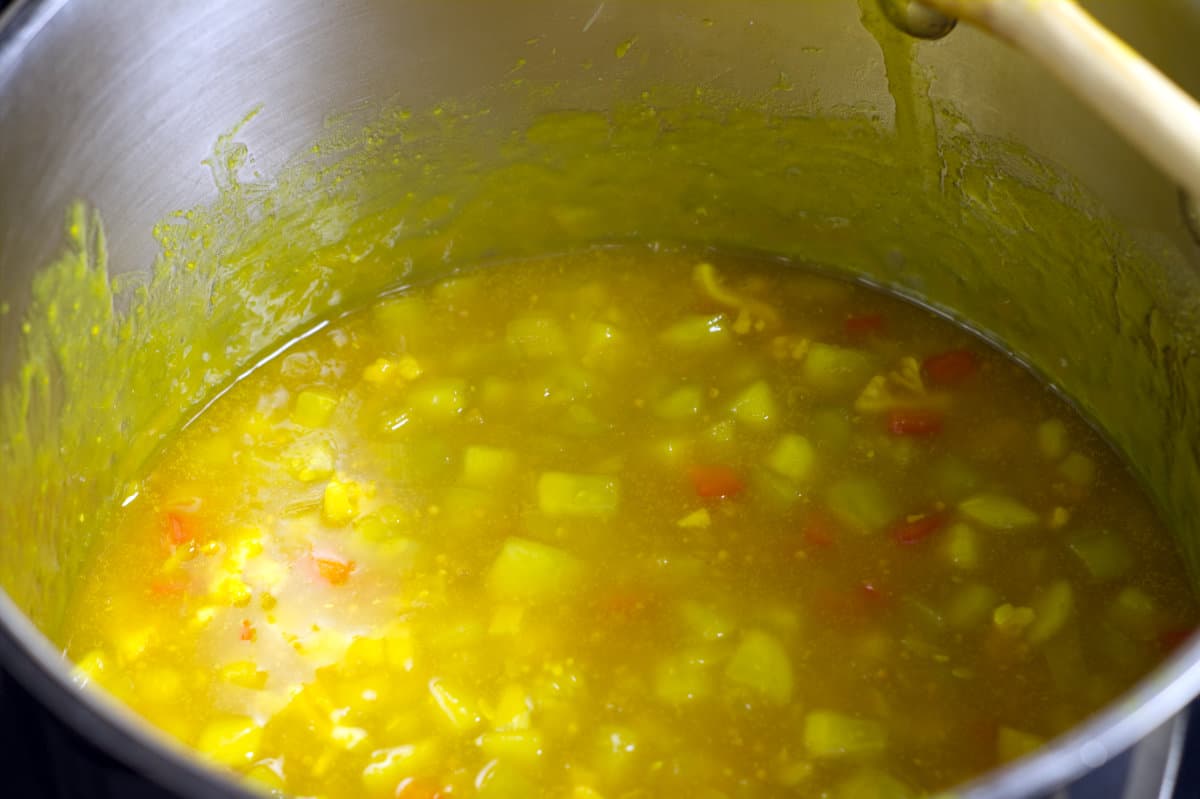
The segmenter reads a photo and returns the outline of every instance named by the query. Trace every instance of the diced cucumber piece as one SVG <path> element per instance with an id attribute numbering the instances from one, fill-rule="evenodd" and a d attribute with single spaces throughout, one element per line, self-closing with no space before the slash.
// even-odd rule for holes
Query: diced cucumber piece
<path id="1" fill-rule="evenodd" d="M 887 749 L 887 736 L 883 726 L 872 720 L 857 718 L 831 710 L 813 710 L 805 716 L 804 741 L 807 752 L 814 757 L 828 759 L 863 756 L 882 752 Z"/>
<path id="2" fill-rule="evenodd" d="M 477 799 L 526 799 L 539 794 L 539 788 L 513 764 L 497 761 L 490 768 L 484 769 L 476 779 L 477 789 L 474 795 Z"/>
<path id="3" fill-rule="evenodd" d="M 362 773 L 362 782 L 367 794 L 373 799 L 394 796 L 401 781 L 406 778 L 426 776 L 435 772 L 441 755 L 441 747 L 436 737 L 414 743 L 373 751 Z"/>
<path id="4" fill-rule="evenodd" d="M 426 380 L 414 385 L 407 398 L 413 411 L 425 418 L 433 420 L 446 421 L 458 418 L 466 408 L 467 400 L 467 384 L 463 379 L 443 378 L 444 379 Z"/>
<path id="5" fill-rule="evenodd" d="M 1049 419 L 1039 424 L 1036 431 L 1037 447 L 1041 455 L 1048 460 L 1057 461 L 1066 454 L 1068 443 L 1068 435 L 1066 426 L 1060 419 Z"/>
<path id="6" fill-rule="evenodd" d="M 480 749 L 487 758 L 527 766 L 531 766 L 537 763 L 543 753 L 543 737 L 539 731 L 531 729 L 485 732 L 479 739 Z"/>
<path id="7" fill-rule="evenodd" d="M 1127 586 L 1120 591 L 1109 606 L 1108 615 L 1114 625 L 1127 634 L 1139 640 L 1151 640 L 1161 631 L 1161 612 L 1154 600 L 1143 590 L 1134 586 Z"/>
<path id="8" fill-rule="evenodd" d="M 1087 487 L 1095 480 L 1096 466 L 1092 459 L 1078 452 L 1072 452 L 1058 465 L 1058 471 L 1069 481 L 1079 487 Z"/>
<path id="9" fill-rule="evenodd" d="M 392 298 L 372 304 L 370 312 L 372 327 L 383 339 L 392 342 L 404 342 L 414 334 L 426 327 L 428 312 L 425 299 L 417 295 L 406 295 Z"/>
<path id="10" fill-rule="evenodd" d="M 604 475 L 592 475 L 557 472 L 546 472 L 541 475 L 537 487 L 539 510 L 551 516 L 609 516 L 617 510 L 619 502 L 619 485 L 616 478 Z"/>
<path id="11" fill-rule="evenodd" d="M 727 638 L 736 630 L 736 622 L 732 615 L 710 605 L 690 600 L 684 600 L 679 603 L 678 608 L 679 617 L 687 631 L 701 640 L 708 642 L 713 642 Z"/>
<path id="12" fill-rule="evenodd" d="M 711 516 L 707 508 L 700 508 L 687 514 L 676 522 L 677 526 L 686 529 L 704 529 L 709 527 L 712 521 Z"/>
<path id="13" fill-rule="evenodd" d="M 794 481 L 805 481 L 811 476 L 815 462 L 815 449 L 808 439 L 799 434 L 787 434 L 780 438 L 767 458 L 767 465 L 778 474 Z"/>
<path id="14" fill-rule="evenodd" d="M 730 407 L 730 412 L 738 422 L 754 429 L 765 429 L 774 424 L 777 414 L 776 401 L 767 381 L 758 380 L 748 386 L 735 398 Z"/>
<path id="15" fill-rule="evenodd" d="M 530 728 L 532 715 L 533 700 L 522 686 L 515 684 L 509 684 L 502 689 L 498 699 L 489 717 L 493 727 L 498 730 L 526 730 Z"/>
<path id="16" fill-rule="evenodd" d="M 583 352 L 586 359 L 598 361 L 603 360 L 612 360 L 620 352 L 624 345 L 624 337 L 620 330 L 613 325 L 602 322 L 592 322 L 587 325 L 583 335 Z"/>
<path id="17" fill-rule="evenodd" d="M 857 772 L 838 784 L 835 799 L 912 799 L 915 795 L 909 787 L 897 779 L 883 772 L 872 770 Z"/>
<path id="18" fill-rule="evenodd" d="M 491 567 L 487 579 L 488 591 L 495 597 L 503 599 L 536 602 L 562 598 L 578 588 L 583 575 L 582 563 L 564 550 L 524 538 L 509 537 Z"/>
<path id="19" fill-rule="evenodd" d="M 300 392 L 296 397 L 291 413 L 291 420 L 299 425 L 310 428 L 318 428 L 326 426 L 339 402 L 337 398 L 326 393 L 313 390 L 306 390 Z"/>
<path id="20" fill-rule="evenodd" d="M 708 698 L 712 693 L 712 683 L 711 666 L 705 659 L 690 653 L 683 653 L 666 657 L 655 667 L 654 688 L 656 697 L 665 704 L 676 707 L 701 699 Z"/>
<path id="21" fill-rule="evenodd" d="M 1007 496 L 986 493 L 975 495 L 960 503 L 958 507 L 961 513 L 968 518 L 992 529 L 1007 530 L 1028 527 L 1036 524 L 1039 518 L 1035 512 L 1020 502 Z"/>
<path id="22" fill-rule="evenodd" d="M 669 327 L 660 334 L 660 340 L 671 348 L 684 351 L 701 352 L 717 350 L 726 347 L 731 341 L 727 320 L 724 314 L 708 315 L 693 315 L 685 317 Z"/>
<path id="23" fill-rule="evenodd" d="M 822 452 L 842 452 L 848 449 L 852 443 L 853 427 L 846 409 L 839 407 L 823 407 L 812 412 L 809 423 L 809 432 L 813 442 Z"/>
<path id="24" fill-rule="evenodd" d="M 1133 564 L 1133 555 L 1125 541 L 1117 534 L 1105 530 L 1100 532 L 1078 535 L 1069 540 L 1068 546 L 1084 565 L 1093 578 L 1102 581 L 1117 579 L 1127 573 Z"/>
<path id="25" fill-rule="evenodd" d="M 958 522 L 951 525 L 944 535 L 941 550 L 943 556 L 949 563 L 962 570 L 975 570 L 980 564 L 980 537 L 977 531 L 969 525 L 963 522 Z"/>
<path id="26" fill-rule="evenodd" d="M 876 533 L 898 517 L 899 511 L 891 498 L 886 495 L 879 481 L 866 477 L 847 477 L 834 483 L 827 491 L 826 498 L 829 511 L 844 527 L 861 534 Z"/>
<path id="27" fill-rule="evenodd" d="M 593 742 L 591 764 L 593 769 L 609 784 L 618 784 L 629 778 L 641 758 L 641 738 L 631 727 L 614 725 L 605 725 L 596 730 Z"/>
<path id="28" fill-rule="evenodd" d="M 196 744 L 196 749 L 208 759 L 230 768 L 245 767 L 256 761 L 258 749 L 262 739 L 263 729 L 252 718 L 230 715 L 217 717 L 209 722 L 201 732 Z"/>
<path id="29" fill-rule="evenodd" d="M 511 450 L 487 446 L 467 446 L 464 452 L 461 481 L 466 485 L 478 488 L 494 488 L 502 485 L 513 478 L 517 469 L 518 459 L 516 453 Z"/>
<path id="30" fill-rule="evenodd" d="M 1074 610 L 1074 595 L 1070 584 L 1064 580 L 1057 580 L 1037 595 L 1030 604 L 1037 617 L 1027 630 L 1027 639 L 1034 644 L 1041 644 L 1057 635 L 1071 618 Z"/>
<path id="31" fill-rule="evenodd" d="M 968 583 L 960 588 L 951 598 L 946 609 L 946 618 L 952 628 L 960 631 L 987 624 L 1000 598 L 998 593 L 989 586 L 978 583 Z"/>
<path id="32" fill-rule="evenodd" d="M 654 404 L 654 412 L 659 418 L 670 421 L 682 421 L 697 417 L 700 413 L 704 400 L 704 391 L 698 386 L 689 386 L 680 387 L 671 392 Z"/>
<path id="33" fill-rule="evenodd" d="M 791 661 L 784 647 L 774 635 L 758 630 L 750 630 L 744 635 L 726 668 L 726 677 L 733 683 L 748 690 L 769 703 L 781 705 L 790 701 L 793 690 L 793 674 Z"/>
<path id="34" fill-rule="evenodd" d="M 866 353 L 861 351 L 822 343 L 813 342 L 801 366 L 801 375 L 806 384 L 821 393 L 828 395 L 839 395 L 852 393 L 862 388 L 871 377 L 874 367 L 873 359 Z"/>
<path id="35" fill-rule="evenodd" d="M 524 316 L 511 320 L 506 327 L 506 341 L 528 359 L 541 359 L 557 357 L 565 354 L 569 348 L 566 333 L 554 318 L 546 316 Z"/>
<path id="36" fill-rule="evenodd" d="M 1041 747 L 1044 742 L 1043 737 L 1005 726 L 1001 726 L 997 734 L 997 759 L 1002 762 L 1009 762 L 1020 758 Z"/>
<path id="37" fill-rule="evenodd" d="M 441 714 L 454 730 L 461 732 L 468 732 L 479 726 L 483 720 L 478 708 L 478 702 L 460 687 L 449 685 L 444 679 L 436 677 L 430 680 L 428 687 L 435 706 L 440 710 Z"/>
<path id="38" fill-rule="evenodd" d="M 968 495 L 979 487 L 980 481 L 978 473 L 968 463 L 957 457 L 949 455 L 937 461 L 933 468 L 933 481 L 937 491 L 937 495 L 948 501 L 956 501 Z"/>

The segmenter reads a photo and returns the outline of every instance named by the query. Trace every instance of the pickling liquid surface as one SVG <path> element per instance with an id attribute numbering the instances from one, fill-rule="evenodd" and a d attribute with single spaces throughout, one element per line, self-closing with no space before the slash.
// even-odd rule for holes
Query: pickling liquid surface
<path id="1" fill-rule="evenodd" d="M 330 797 L 615 799 L 619 797 L 910 797 L 945 788 L 1037 747 L 1118 695 L 1162 658 L 1195 624 L 1198 612 L 1170 538 L 1121 462 L 1069 407 L 1002 354 L 928 311 L 867 288 L 763 261 L 634 250 L 603 250 L 483 269 L 385 298 L 321 327 L 235 385 L 169 444 L 113 519 L 71 616 L 69 652 L 81 683 L 97 683 L 204 756 L 279 794 Z"/>

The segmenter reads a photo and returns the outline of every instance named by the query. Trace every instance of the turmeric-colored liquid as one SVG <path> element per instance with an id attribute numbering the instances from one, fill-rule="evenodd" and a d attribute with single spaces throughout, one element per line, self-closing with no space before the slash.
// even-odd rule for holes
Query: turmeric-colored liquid
<path id="1" fill-rule="evenodd" d="M 1036 747 L 1109 701 L 1155 664 L 1196 622 L 1197 608 L 1168 535 L 1117 457 L 1064 403 L 1000 353 L 930 312 L 873 290 L 768 262 L 626 248 L 494 266 L 389 296 L 322 327 L 234 386 L 171 442 L 115 517 L 73 611 L 68 646 L 81 682 L 97 682 L 165 731 L 271 792 L 327 797 L 615 799 L 619 797 L 904 797 L 947 787 Z"/>

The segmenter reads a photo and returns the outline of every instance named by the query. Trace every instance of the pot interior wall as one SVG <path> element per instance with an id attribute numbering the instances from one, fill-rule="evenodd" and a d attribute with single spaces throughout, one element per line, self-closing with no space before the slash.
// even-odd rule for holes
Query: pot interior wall
<path id="1" fill-rule="evenodd" d="M 919 49 L 879 24 L 872 4 L 801 2 L 526 3 L 497 13 L 468 2 L 384 4 L 214 4 L 202 11 L 187 4 L 112 28 L 112 9 L 82 0 L 52 19 L 19 65 L 0 73 L 0 171 L 13 176 L 0 190 L 3 373 L 11 379 L 0 401 L 0 470 L 11 498 L 1 508 L 0 584 L 51 637 L 107 508 L 134 490 L 136 473 L 161 442 L 218 390 L 293 332 L 400 283 L 423 280 L 480 262 L 609 243 L 652 242 L 750 250 L 812 263 L 891 287 L 961 318 L 1008 346 L 1078 402 L 1128 456 L 1175 531 L 1193 575 L 1200 575 L 1200 370 L 1195 359 L 1198 252 L 1184 236 L 1170 187 L 1019 59 L 968 30 Z M 117 45 L 89 39 L 95 66 L 89 76 L 71 69 L 64 45 L 88 23 L 154 42 L 160 69 L 139 72 Z M 69 216 L 67 250 L 52 266 L 37 270 L 62 242 L 61 210 L 76 196 L 98 208 L 105 226 L 80 205 Z M 204 51 L 183 44 L 196 29 L 222 49 L 201 87 L 196 66 Z M 323 114 L 357 96 L 391 98 L 357 106 L 325 127 Z M 149 84 L 107 96 L 98 90 L 137 72 Z M 265 108 L 239 131 L 217 140 L 259 100 Z M 64 110 L 41 101 L 57 88 L 78 99 Z M 154 240 L 147 233 L 166 209 L 196 206 L 159 224 Z M 255 27 L 280 33 L 267 44 L 245 41 Z M 269 69 L 255 72 L 252 56 L 270 48 Z M 204 155 L 215 177 L 216 194 L 201 180 Z M 1026 115 L 1027 99 L 1057 125 Z"/>

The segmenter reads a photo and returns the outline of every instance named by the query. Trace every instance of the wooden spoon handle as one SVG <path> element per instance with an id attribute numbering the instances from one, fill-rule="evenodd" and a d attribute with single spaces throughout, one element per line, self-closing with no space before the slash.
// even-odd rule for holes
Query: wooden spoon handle
<path id="1" fill-rule="evenodd" d="M 1200 198 L 1200 104 L 1071 0 L 921 0 L 930 7 L 988 30 L 1034 57 L 1091 106 L 1159 168 L 1181 184 L 1195 198 Z"/>

